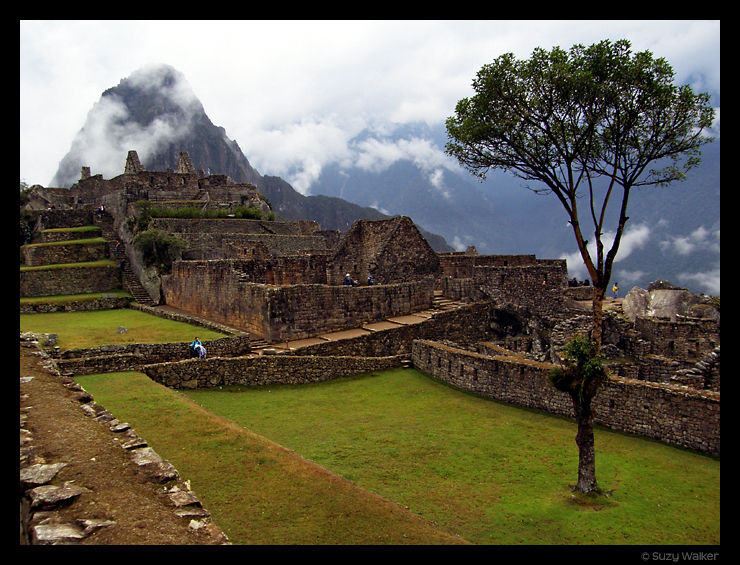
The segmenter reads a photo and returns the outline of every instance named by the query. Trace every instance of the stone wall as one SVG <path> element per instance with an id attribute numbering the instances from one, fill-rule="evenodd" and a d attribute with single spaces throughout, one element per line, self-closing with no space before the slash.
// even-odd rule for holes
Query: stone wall
<path id="1" fill-rule="evenodd" d="M 320 230 L 320 226 L 314 221 L 271 222 L 260 220 L 234 219 L 187 219 L 157 218 L 152 221 L 152 227 L 173 234 L 189 234 L 202 233 L 226 235 L 231 234 L 256 234 L 305 236 L 313 235 Z"/>
<path id="2" fill-rule="evenodd" d="M 433 305 L 433 279 L 400 284 L 365 287 L 328 286 L 316 284 L 275 287 L 247 282 L 239 274 L 239 262 L 230 260 L 219 261 L 184 261 L 174 264 L 171 275 L 163 277 L 163 290 L 166 303 L 177 308 L 259 335 L 272 342 L 307 338 L 329 332 L 355 328 L 363 324 L 426 309 Z"/>
<path id="3" fill-rule="evenodd" d="M 139 370 L 145 365 L 190 359 L 189 343 L 175 342 L 176 343 L 108 345 L 97 347 L 56 352 L 54 356 L 61 373 L 77 375 Z M 208 357 L 236 357 L 249 354 L 251 350 L 249 336 L 233 336 L 211 340 L 205 340 L 201 342 L 206 349 Z"/>
<path id="4" fill-rule="evenodd" d="M 718 393 L 612 377 L 602 385 L 593 402 L 596 423 L 620 431 L 648 437 L 713 455 L 720 456 L 720 397 Z M 552 365 L 534 362 L 512 356 L 493 357 L 470 352 L 427 341 L 414 341 L 412 359 L 417 368 L 435 378 L 461 389 L 486 397 L 554 414 L 573 417 L 573 409 L 569 396 L 556 390 L 550 383 L 548 374 Z"/>
<path id="5" fill-rule="evenodd" d="M 467 279 L 473 277 L 473 269 L 477 266 L 506 267 L 516 267 L 537 265 L 538 261 L 535 255 L 483 255 L 471 254 L 464 252 L 454 252 L 452 253 L 439 253 L 443 276 L 450 277 L 456 279 Z"/>
<path id="6" fill-rule="evenodd" d="M 327 279 L 329 285 L 341 285 L 347 273 L 360 284 L 366 284 L 368 275 L 372 275 L 376 283 L 384 285 L 421 280 L 426 277 L 437 277 L 440 273 L 439 257 L 423 237 L 410 218 L 401 216 L 387 220 L 357 220 L 339 243 L 328 266 Z"/>
<path id="7" fill-rule="evenodd" d="M 46 229 L 38 235 L 40 239 L 39 243 L 49 243 L 74 240 L 83 239 L 90 239 L 103 236 L 100 226 L 90 230 L 88 225 L 83 229 Z"/>
<path id="8" fill-rule="evenodd" d="M 126 308 L 131 304 L 132 297 L 120 297 L 116 295 L 103 293 L 99 298 L 87 300 L 73 300 L 60 303 L 20 304 L 20 314 L 48 313 L 53 312 L 68 312 L 85 311 L 106 310 Z"/>
<path id="9" fill-rule="evenodd" d="M 20 297 L 30 297 L 100 293 L 119 287 L 121 282 L 119 265 L 111 264 L 106 266 L 86 267 L 44 268 L 24 269 L 20 270 Z"/>
<path id="10" fill-rule="evenodd" d="M 96 240 L 81 240 L 65 243 L 61 242 L 33 244 L 21 246 L 20 250 L 24 264 L 31 267 L 55 264 L 75 263 L 96 261 L 107 256 L 108 243 L 102 239 Z"/>
<path id="11" fill-rule="evenodd" d="M 278 384 L 300 384 L 325 381 L 351 375 L 392 368 L 400 366 L 400 359 L 396 357 L 373 358 L 264 355 L 230 359 L 222 358 L 212 358 L 204 360 L 190 360 L 177 363 L 165 363 L 145 366 L 142 370 L 153 380 L 168 387 L 188 389 L 235 385 L 256 386 Z"/>
<path id="12" fill-rule="evenodd" d="M 672 321 L 656 318 L 638 317 L 635 321 L 635 331 L 641 335 L 643 340 L 648 341 L 651 345 L 650 353 L 684 361 L 692 360 L 696 361 L 720 345 L 720 339 L 719 322 L 709 319 L 693 319 L 689 321 Z"/>

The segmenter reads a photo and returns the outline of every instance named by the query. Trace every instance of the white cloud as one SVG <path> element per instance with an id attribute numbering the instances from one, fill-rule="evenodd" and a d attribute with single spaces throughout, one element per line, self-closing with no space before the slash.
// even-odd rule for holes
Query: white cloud
<path id="1" fill-rule="evenodd" d="M 626 228 L 620 241 L 619 249 L 614 261 L 615 265 L 629 256 L 632 252 L 645 246 L 650 238 L 651 230 L 646 224 L 637 224 Z M 573 253 L 560 255 L 560 259 L 565 259 L 567 263 L 568 274 L 569 278 L 575 277 L 581 280 L 590 277 L 579 251 Z M 612 248 L 616 232 L 605 232 L 602 237 L 605 255 Z M 587 248 L 594 264 L 597 259 L 594 241 L 589 241 Z M 629 273 L 625 271 L 622 279 L 638 280 L 640 273 Z"/>
<path id="2" fill-rule="evenodd" d="M 720 268 L 718 264 L 716 268 L 708 272 L 696 273 L 680 273 L 678 276 L 679 283 L 684 284 L 696 283 L 706 294 L 717 296 L 720 296 L 720 284 L 721 280 L 720 273 Z"/>
<path id="3" fill-rule="evenodd" d="M 681 255 L 685 256 L 698 251 L 712 253 L 720 253 L 720 229 L 709 230 L 703 226 L 701 226 L 689 234 L 676 236 L 670 235 L 668 240 L 663 240 L 660 245 L 664 251 L 671 250 Z"/>
<path id="4" fill-rule="evenodd" d="M 214 124 L 224 127 L 260 172 L 279 175 L 290 172 L 305 189 L 320 168 L 334 160 L 350 158 L 337 144 L 348 141 L 361 130 L 357 123 L 421 121 L 437 125 L 454 112 L 456 101 L 471 94 L 471 81 L 482 66 L 509 50 L 524 59 L 537 47 L 570 46 L 576 43 L 590 44 L 605 38 L 630 38 L 635 50 L 651 49 L 656 56 L 665 56 L 676 71 L 676 79 L 719 94 L 719 21 L 505 21 L 278 21 L 20 21 L 20 173 L 31 183 L 47 183 L 100 94 L 148 63 L 166 63 L 184 73 Z M 367 165 L 382 166 L 392 155 L 367 155 Z"/>
<path id="5" fill-rule="evenodd" d="M 295 189 L 303 194 L 307 194 L 311 185 L 319 176 L 323 167 L 332 162 L 346 162 L 353 158 L 347 144 L 350 138 L 356 134 L 363 125 L 360 121 L 351 127 L 340 123 L 336 116 L 331 116 L 321 119 L 311 115 L 299 123 L 287 125 L 280 129 L 256 132 L 244 142 L 240 141 L 240 145 L 254 167 L 262 174 L 280 176 L 290 183 Z"/>

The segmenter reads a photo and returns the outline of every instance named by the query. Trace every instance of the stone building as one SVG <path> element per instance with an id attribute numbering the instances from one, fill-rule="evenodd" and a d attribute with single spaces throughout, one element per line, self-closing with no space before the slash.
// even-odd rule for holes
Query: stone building
<path id="1" fill-rule="evenodd" d="M 371 275 L 377 284 L 390 284 L 420 280 L 428 276 L 435 277 L 441 276 L 440 259 L 408 217 L 401 216 L 387 220 L 362 220 L 355 222 L 340 242 L 330 261 L 328 276 L 328 284 L 341 284 L 346 273 L 363 285 Z"/>

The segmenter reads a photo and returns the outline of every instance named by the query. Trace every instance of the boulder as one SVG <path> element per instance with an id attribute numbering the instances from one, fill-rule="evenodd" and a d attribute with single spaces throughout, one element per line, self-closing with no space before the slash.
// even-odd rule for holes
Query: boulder
<path id="1" fill-rule="evenodd" d="M 624 314 L 630 321 L 634 321 L 638 316 L 666 318 L 675 321 L 677 316 L 691 316 L 695 306 L 702 302 L 701 297 L 683 288 L 677 287 L 666 281 L 661 280 L 650 284 L 647 291 L 635 286 L 626 296 L 622 305 Z"/>
<path id="2" fill-rule="evenodd" d="M 633 287 L 633 289 L 629 291 L 623 301 L 622 306 L 625 317 L 626 317 L 633 323 L 638 316 L 645 316 L 647 311 L 650 298 L 650 294 L 647 290 L 637 287 Z"/>
<path id="3" fill-rule="evenodd" d="M 688 316 L 690 312 L 690 308 L 699 302 L 699 298 L 689 291 L 684 289 L 678 290 L 660 290 L 650 291 L 650 299 L 648 309 L 646 315 L 651 317 L 668 318 L 675 321 L 677 315 Z"/>

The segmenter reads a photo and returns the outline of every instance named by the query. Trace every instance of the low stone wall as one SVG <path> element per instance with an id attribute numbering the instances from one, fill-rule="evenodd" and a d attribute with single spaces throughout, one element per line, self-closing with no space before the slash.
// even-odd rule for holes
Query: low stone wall
<path id="1" fill-rule="evenodd" d="M 24 304 L 20 304 L 20 314 L 26 314 L 60 312 L 88 311 L 101 310 L 120 309 L 128 307 L 133 299 L 132 297 L 121 297 L 114 295 L 110 295 L 102 294 L 100 298 L 91 300 L 76 300 L 62 303 Z"/>
<path id="2" fill-rule="evenodd" d="M 20 297 L 32 297 L 94 293 L 101 293 L 119 287 L 121 279 L 119 266 L 112 264 L 103 266 L 87 267 L 73 267 L 20 270 Z"/>
<path id="3" fill-rule="evenodd" d="M 195 359 L 176 363 L 164 363 L 145 366 L 142 370 L 154 381 L 169 387 L 188 389 L 235 385 L 258 386 L 276 384 L 301 384 L 331 380 L 350 375 L 382 370 L 400 366 L 401 362 L 398 356 L 377 358 L 270 355 L 230 358 Z"/>
<path id="4" fill-rule="evenodd" d="M 564 290 L 565 296 L 574 300 L 583 301 L 592 300 L 593 298 L 594 290 L 593 286 L 580 286 L 576 287 L 569 287 Z"/>
<path id="5" fill-rule="evenodd" d="M 100 227 L 96 227 L 95 229 L 87 229 L 87 225 L 84 229 L 80 228 L 75 230 L 65 229 L 47 229 L 42 232 L 41 231 L 39 243 L 50 243 L 83 239 L 88 239 L 102 237 L 102 231 Z"/>
<path id="6" fill-rule="evenodd" d="M 265 234 L 302 236 L 311 235 L 320 230 L 319 223 L 312 221 L 302 221 L 272 222 L 260 220 L 236 219 L 187 219 L 157 218 L 153 220 L 152 227 L 169 233 L 182 234 L 206 233 L 211 234 Z"/>
<path id="7" fill-rule="evenodd" d="M 230 327 L 203 319 L 158 308 L 145 305 L 140 303 L 132 302 L 129 307 L 151 315 L 176 321 L 199 327 L 208 329 L 228 335 L 239 336 L 245 337 L 250 335 Z"/>
<path id="8" fill-rule="evenodd" d="M 106 241 L 102 240 L 81 240 L 65 243 L 60 242 L 23 245 L 20 249 L 24 264 L 31 267 L 55 264 L 75 263 L 96 261 L 106 256 L 108 245 Z"/>
<path id="9" fill-rule="evenodd" d="M 596 423 L 616 430 L 652 438 L 717 456 L 720 456 L 720 395 L 716 392 L 691 390 L 687 388 L 612 377 L 602 385 L 593 402 Z M 435 378 L 461 389 L 486 397 L 554 414 L 574 417 L 570 396 L 554 389 L 549 380 L 550 365 L 509 356 L 491 357 L 461 350 L 428 341 L 414 341 L 412 359 L 417 368 Z"/>
<path id="10" fill-rule="evenodd" d="M 54 356 L 60 371 L 64 374 L 73 374 L 77 375 L 139 370 L 146 365 L 190 359 L 189 343 L 175 342 L 176 343 L 108 345 L 97 347 L 56 352 Z M 249 336 L 244 335 L 202 341 L 208 356 L 233 357 L 247 355 L 251 352 Z"/>

